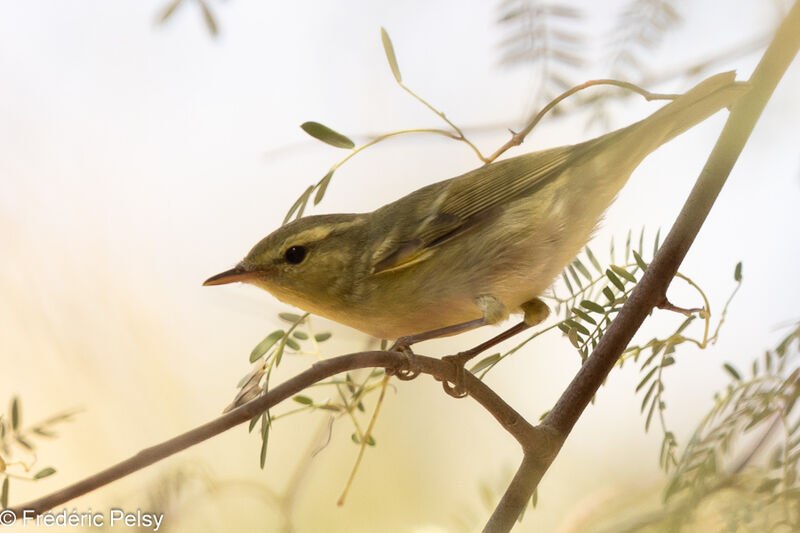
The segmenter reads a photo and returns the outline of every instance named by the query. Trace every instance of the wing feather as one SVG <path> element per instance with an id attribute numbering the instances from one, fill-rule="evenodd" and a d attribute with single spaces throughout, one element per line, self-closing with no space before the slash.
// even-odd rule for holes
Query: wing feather
<path id="1" fill-rule="evenodd" d="M 379 251 L 373 258 L 373 273 L 393 272 L 429 258 L 439 245 L 499 215 L 506 204 L 523 196 L 531 195 L 539 188 L 561 173 L 575 154 L 571 147 L 566 146 L 529 154 L 490 164 L 436 185 L 442 185 L 435 197 L 426 196 L 431 205 L 427 215 L 406 232 L 393 232 L 381 246 Z M 425 193 L 427 189 L 421 189 L 400 201 L 415 202 L 415 195 Z"/>

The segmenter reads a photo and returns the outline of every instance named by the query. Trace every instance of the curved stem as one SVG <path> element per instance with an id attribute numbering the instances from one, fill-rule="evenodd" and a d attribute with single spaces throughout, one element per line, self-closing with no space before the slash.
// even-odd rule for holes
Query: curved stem
<path id="1" fill-rule="evenodd" d="M 674 94 L 666 94 L 652 93 L 634 84 L 611 79 L 598 79 L 588 81 L 573 87 L 562 93 L 542 108 L 527 125 L 524 129 L 519 132 L 513 133 L 512 138 L 485 160 L 487 163 L 492 162 L 509 149 L 522 143 L 526 137 L 548 112 L 563 100 L 576 93 L 589 87 L 600 85 L 611 85 L 621 87 L 635 92 L 643 96 L 646 100 L 667 99 L 674 99 L 680 95 Z"/>

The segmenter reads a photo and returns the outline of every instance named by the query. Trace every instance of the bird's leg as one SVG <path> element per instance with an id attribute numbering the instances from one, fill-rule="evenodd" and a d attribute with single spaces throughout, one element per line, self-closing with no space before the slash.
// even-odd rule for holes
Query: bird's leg
<path id="1" fill-rule="evenodd" d="M 417 367 L 416 356 L 410 347 L 413 344 L 431 339 L 455 334 L 487 324 L 484 318 L 477 319 L 416 334 L 404 337 L 398 338 L 389 350 L 402 352 L 407 357 L 407 363 L 404 368 L 395 370 L 394 374 L 401 380 L 409 380 L 413 379 L 419 375 L 419 371 Z"/>
<path id="2" fill-rule="evenodd" d="M 508 311 L 504 304 L 494 296 L 488 295 L 483 295 L 476 298 L 475 302 L 482 314 L 480 318 L 400 338 L 392 346 L 391 351 L 400 351 L 406 355 L 408 362 L 405 368 L 394 372 L 400 380 L 409 380 L 415 378 L 419 373 L 416 362 L 416 356 L 410 348 L 411 344 L 440 337 L 452 335 L 478 327 L 499 322 L 508 316 Z"/>
<path id="3" fill-rule="evenodd" d="M 521 307 L 524 313 L 524 320 L 490 339 L 470 349 L 451 356 L 446 356 L 442 359 L 455 365 L 456 377 L 453 384 L 443 380 L 443 388 L 449 395 L 459 398 L 466 396 L 464 388 L 464 380 L 465 364 L 477 355 L 486 350 L 512 337 L 525 330 L 542 322 L 549 316 L 550 310 L 542 300 L 535 298 L 522 304 Z"/>

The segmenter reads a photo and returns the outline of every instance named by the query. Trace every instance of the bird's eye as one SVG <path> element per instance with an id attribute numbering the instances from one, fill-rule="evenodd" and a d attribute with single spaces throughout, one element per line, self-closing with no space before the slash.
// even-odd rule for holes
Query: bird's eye
<path id="1" fill-rule="evenodd" d="M 302 246 L 290 246 L 284 254 L 284 257 L 287 262 L 291 264 L 298 264 L 302 262 L 306 256 L 307 252 L 306 247 Z"/>

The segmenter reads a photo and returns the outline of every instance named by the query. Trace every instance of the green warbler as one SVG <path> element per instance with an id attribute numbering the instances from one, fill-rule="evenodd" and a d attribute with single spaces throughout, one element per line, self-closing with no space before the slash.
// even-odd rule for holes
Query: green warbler
<path id="1" fill-rule="evenodd" d="M 706 80 L 637 123 L 583 143 L 544 150 L 488 164 L 460 176 L 431 184 L 369 213 L 331 214 L 304 217 L 284 225 L 260 241 L 236 267 L 207 279 L 205 286 L 244 281 L 265 289 L 284 302 L 383 339 L 411 338 L 420 340 L 502 321 L 511 313 L 525 311 L 529 322 L 541 321 L 548 311 L 538 298 L 587 242 L 601 217 L 638 164 L 654 149 L 720 110 L 733 104 L 745 92 L 746 84 L 734 82 L 735 74 L 727 71 Z"/>

